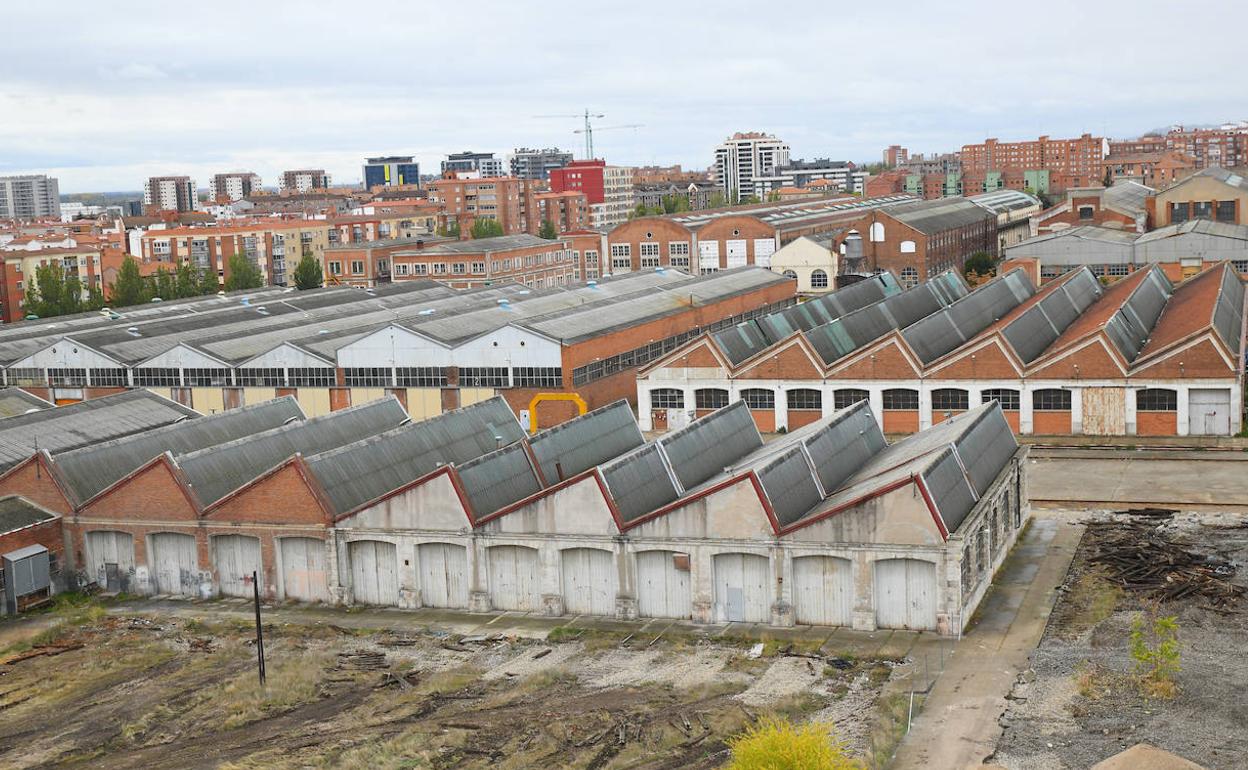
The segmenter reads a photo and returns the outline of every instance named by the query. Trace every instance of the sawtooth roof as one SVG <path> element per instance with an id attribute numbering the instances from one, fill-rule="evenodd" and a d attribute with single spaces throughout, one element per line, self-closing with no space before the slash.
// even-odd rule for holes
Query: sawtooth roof
<path id="1" fill-rule="evenodd" d="M 18 387 L 7 387 L 0 390 L 0 419 L 24 414 L 30 411 L 51 408 L 53 404 Z"/>

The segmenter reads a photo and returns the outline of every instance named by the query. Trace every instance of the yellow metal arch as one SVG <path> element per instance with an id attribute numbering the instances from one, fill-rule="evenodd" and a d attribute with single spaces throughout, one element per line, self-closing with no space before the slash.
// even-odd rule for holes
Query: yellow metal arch
<path id="1" fill-rule="evenodd" d="M 576 393 L 566 393 L 547 392 L 536 394 L 529 403 L 530 427 L 530 433 L 534 434 L 538 432 L 537 406 L 544 401 L 569 401 L 575 403 L 579 409 L 578 414 L 583 415 L 588 411 L 587 402 Z"/>

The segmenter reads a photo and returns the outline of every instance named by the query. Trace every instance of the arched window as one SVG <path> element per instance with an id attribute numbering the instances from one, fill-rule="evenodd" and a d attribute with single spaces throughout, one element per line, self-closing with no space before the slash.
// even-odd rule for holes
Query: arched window
<path id="1" fill-rule="evenodd" d="M 815 389 L 794 389 L 786 392 L 787 402 L 787 408 L 792 411 L 822 411 L 822 393 Z"/>
<path id="2" fill-rule="evenodd" d="M 697 409 L 718 409 L 727 406 L 729 401 L 729 395 L 728 391 L 724 389 L 708 388 L 703 388 L 695 391 L 695 404 Z"/>
<path id="3" fill-rule="evenodd" d="M 919 395 L 917 390 L 909 389 L 888 389 L 883 391 L 883 410 L 888 411 L 902 411 L 919 410 Z"/>
<path id="4" fill-rule="evenodd" d="M 1071 411 L 1071 391 L 1062 389 L 1043 389 L 1035 391 L 1032 395 L 1034 411 Z"/>
<path id="5" fill-rule="evenodd" d="M 797 280 L 797 275 L 795 271 L 791 270 L 786 270 L 782 272 L 784 276 L 792 280 Z"/>
<path id="6" fill-rule="evenodd" d="M 916 253 L 916 242 L 912 240 L 905 240 L 900 243 L 899 248 L 899 253 Z"/>
<path id="7" fill-rule="evenodd" d="M 683 399 L 684 395 L 682 390 L 671 388 L 662 388 L 651 391 L 650 396 L 652 409 L 684 409 Z"/>
<path id="8" fill-rule="evenodd" d="M 919 275 L 916 268 L 908 266 L 903 269 L 900 274 L 899 279 L 900 284 L 906 288 L 911 288 L 918 285 L 919 279 Z"/>
<path id="9" fill-rule="evenodd" d="M 1146 412 L 1168 412 L 1177 410 L 1177 394 L 1176 390 L 1152 388 L 1154 389 L 1143 389 L 1136 392 L 1136 403 L 1137 411 Z"/>
<path id="10" fill-rule="evenodd" d="M 850 389 L 839 389 L 834 392 L 834 407 L 839 410 L 847 408 L 858 402 L 869 400 L 869 395 L 867 390 L 848 388 Z"/>
<path id="11" fill-rule="evenodd" d="M 932 411 L 966 411 L 969 407 L 969 395 L 967 390 L 952 388 L 944 388 L 932 390 Z"/>
<path id="12" fill-rule="evenodd" d="M 821 269 L 817 269 L 812 272 L 811 279 L 811 285 L 812 289 L 827 289 L 829 284 L 827 273 Z"/>
<path id="13" fill-rule="evenodd" d="M 982 392 L 982 403 L 988 404 L 995 399 L 1004 411 L 1017 411 L 1020 407 L 1020 395 L 1018 390 L 1008 389 L 987 389 Z"/>
<path id="14" fill-rule="evenodd" d="M 883 222 L 873 222 L 870 227 L 870 241 L 875 242 L 881 242 L 885 240 L 885 228 Z"/>
<path id="15" fill-rule="evenodd" d="M 774 409 L 775 405 L 775 396 L 772 390 L 760 388 L 750 388 L 741 391 L 741 399 L 746 402 L 747 406 L 751 409 L 764 410 Z"/>

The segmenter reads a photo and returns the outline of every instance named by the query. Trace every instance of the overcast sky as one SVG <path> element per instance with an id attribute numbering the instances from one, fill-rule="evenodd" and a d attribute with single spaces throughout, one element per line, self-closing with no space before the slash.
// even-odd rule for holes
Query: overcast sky
<path id="1" fill-rule="evenodd" d="M 341 184 L 357 181 L 366 154 L 414 154 L 429 174 L 446 152 L 469 149 L 506 153 L 521 145 L 582 149 L 577 119 L 534 117 L 591 110 L 606 114 L 600 125 L 643 124 L 597 135 L 597 154 L 619 164 L 709 165 L 714 145 L 736 130 L 763 130 L 789 141 L 794 156 L 878 161 L 882 148 L 896 142 L 916 151 L 944 151 L 994 135 L 1004 140 L 1094 132 L 1120 138 L 1176 122 L 1213 123 L 1248 118 L 1248 79 L 1243 76 L 1243 39 L 1248 3 L 1214 0 L 1198 11 L 1172 1 L 1094 2 L 743 2 L 477 2 L 266 0 L 176 3 L 3 0 L 0 22 L 0 173 L 33 172 L 58 175 L 63 192 L 138 190 L 150 174 L 190 174 L 204 187 L 214 171 L 253 170 L 274 186 L 282 169 L 324 166 Z"/>

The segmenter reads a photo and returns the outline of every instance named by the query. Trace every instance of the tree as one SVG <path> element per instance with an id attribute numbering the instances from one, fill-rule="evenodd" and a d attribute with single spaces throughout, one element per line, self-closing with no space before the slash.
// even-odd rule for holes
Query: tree
<path id="1" fill-rule="evenodd" d="M 25 291 L 23 306 L 26 314 L 44 318 L 77 313 L 96 307 L 95 300 L 99 293 L 98 289 L 94 289 L 87 302 L 83 300 L 83 285 L 76 275 L 66 275 L 60 263 L 54 263 L 37 267 L 34 280 L 30 282 Z M 102 307 L 101 301 L 97 307 Z"/>
<path id="2" fill-rule="evenodd" d="M 969 277 L 973 275 L 986 276 L 991 276 L 995 274 L 996 266 L 996 261 L 985 251 L 981 250 L 973 253 L 965 260 L 963 268 L 964 275 Z"/>
<path id="3" fill-rule="evenodd" d="M 734 205 L 750 205 L 757 204 L 761 202 L 756 195 L 750 195 L 742 199 L 734 201 Z"/>
<path id="4" fill-rule="evenodd" d="M 84 309 L 93 311 L 103 309 L 106 304 L 103 292 L 99 285 L 92 285 L 88 290 L 88 298 Z"/>
<path id="5" fill-rule="evenodd" d="M 320 263 L 310 253 L 305 252 L 296 267 L 294 273 L 295 286 L 300 290 L 320 288 L 323 282 L 323 273 Z"/>
<path id="6" fill-rule="evenodd" d="M 260 288 L 263 284 L 263 278 L 259 270 L 244 254 L 236 253 L 228 258 L 228 274 L 225 285 L 225 291 L 231 291 Z"/>
<path id="7" fill-rule="evenodd" d="M 718 208 L 722 208 L 726 206 L 728 202 L 725 194 L 721 191 L 717 191 L 710 196 L 708 203 L 708 208 L 714 209 Z"/>
<path id="8" fill-rule="evenodd" d="M 164 300 L 169 300 L 177 298 L 175 281 L 172 273 L 164 268 L 159 268 L 152 278 L 152 297 Z"/>
<path id="9" fill-rule="evenodd" d="M 174 278 L 174 295 L 179 298 L 198 296 L 204 294 L 199 271 L 188 262 L 184 262 L 178 265 Z"/>
<path id="10" fill-rule="evenodd" d="M 798 725 L 773 717 L 766 717 L 728 742 L 732 752 L 732 760 L 727 766 L 728 770 L 861 770 L 863 765 L 848 756 L 844 742 L 837 740 L 828 723 L 806 723 Z"/>
<path id="11" fill-rule="evenodd" d="M 461 235 L 460 225 L 457 222 L 449 225 L 438 228 L 437 233 L 440 236 L 458 239 Z"/>
<path id="12" fill-rule="evenodd" d="M 137 261 L 131 256 L 127 255 L 123 260 L 115 280 L 109 289 L 109 297 L 113 307 L 121 307 L 141 304 L 148 300 L 148 287 L 141 274 Z"/>
<path id="13" fill-rule="evenodd" d="M 662 213 L 670 214 L 684 212 L 690 210 L 688 195 L 671 194 L 663 197 L 662 202 Z"/>
<path id="14" fill-rule="evenodd" d="M 547 219 L 542 221 L 538 235 L 542 238 L 548 240 L 555 240 L 558 236 L 558 232 L 554 223 L 551 220 Z"/>
<path id="15" fill-rule="evenodd" d="M 207 268 L 198 270 L 198 294 L 202 295 L 215 294 L 222 290 L 220 278 L 216 269 L 210 268 Z"/>
<path id="16" fill-rule="evenodd" d="M 479 218 L 473 221 L 470 233 L 472 239 L 477 239 L 503 236 L 504 234 L 502 226 L 497 220 L 485 218 Z"/>

